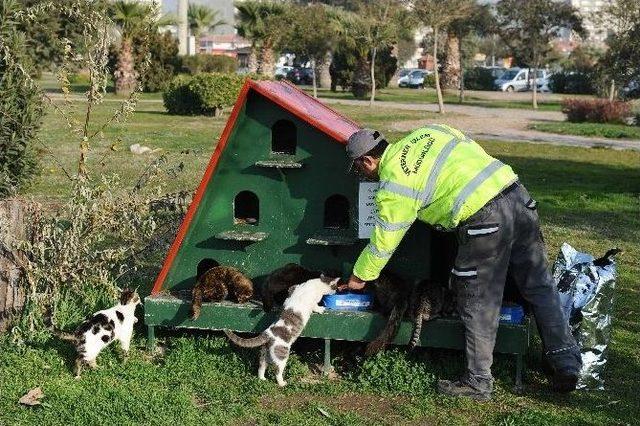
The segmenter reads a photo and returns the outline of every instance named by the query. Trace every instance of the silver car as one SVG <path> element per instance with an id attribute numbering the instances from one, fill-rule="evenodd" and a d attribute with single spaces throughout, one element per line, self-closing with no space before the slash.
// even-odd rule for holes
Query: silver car
<path id="1" fill-rule="evenodd" d="M 546 78 L 547 74 L 546 70 L 537 70 L 536 77 L 538 78 L 533 79 L 529 69 L 523 68 L 510 68 L 499 78 L 495 80 L 494 84 L 496 89 L 497 90 L 509 92 L 530 90 L 533 84 L 537 84 L 538 79 L 542 80 Z M 530 79 L 536 80 L 533 83 Z"/>

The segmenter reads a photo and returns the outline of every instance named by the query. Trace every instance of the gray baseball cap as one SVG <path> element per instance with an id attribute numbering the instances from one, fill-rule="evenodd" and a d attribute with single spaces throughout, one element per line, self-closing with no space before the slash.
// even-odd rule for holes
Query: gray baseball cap
<path id="1" fill-rule="evenodd" d="M 354 161 L 364 155 L 372 149 L 379 143 L 385 139 L 383 135 L 379 131 L 371 129 L 361 129 L 351 135 L 348 140 L 346 147 L 347 155 L 350 160 L 348 171 L 351 171 L 353 166 Z"/>

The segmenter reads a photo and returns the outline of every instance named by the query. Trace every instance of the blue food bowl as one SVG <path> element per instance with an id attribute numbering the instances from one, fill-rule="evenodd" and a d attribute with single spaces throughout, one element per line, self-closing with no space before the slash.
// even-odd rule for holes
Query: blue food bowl
<path id="1" fill-rule="evenodd" d="M 514 304 L 509 304 L 501 306 L 500 315 L 500 322 L 508 323 L 513 324 L 521 324 L 523 320 L 524 316 L 524 311 L 522 306 Z"/>
<path id="2" fill-rule="evenodd" d="M 351 310 L 362 311 L 370 309 L 373 304 L 373 295 L 366 293 L 343 293 L 339 294 L 329 295 L 324 296 L 322 300 L 325 307 L 331 310 Z"/>

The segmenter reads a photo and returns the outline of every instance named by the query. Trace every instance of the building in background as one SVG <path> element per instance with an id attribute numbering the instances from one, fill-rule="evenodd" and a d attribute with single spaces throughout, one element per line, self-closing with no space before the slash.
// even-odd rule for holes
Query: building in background
<path id="1" fill-rule="evenodd" d="M 248 66 L 248 55 L 249 57 L 251 43 L 245 39 L 236 34 L 212 34 L 214 35 L 203 36 L 200 38 L 200 42 L 197 53 L 217 55 L 222 55 L 237 58 L 239 68 L 244 68 Z"/>
<path id="2" fill-rule="evenodd" d="M 598 25 L 594 22 L 593 17 L 609 2 L 605 0 L 566 0 L 570 1 L 571 5 L 578 10 L 583 19 L 583 24 L 585 28 L 589 33 L 587 37 L 584 41 L 590 44 L 602 45 L 606 39 L 610 34 L 610 30 Z"/>

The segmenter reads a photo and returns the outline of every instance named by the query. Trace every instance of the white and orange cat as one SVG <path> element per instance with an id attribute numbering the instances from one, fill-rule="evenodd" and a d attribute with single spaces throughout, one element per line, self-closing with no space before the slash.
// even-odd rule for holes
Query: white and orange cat
<path id="1" fill-rule="evenodd" d="M 323 296 L 335 293 L 339 278 L 333 279 L 322 277 L 313 279 L 292 287 L 290 296 L 284 301 L 282 314 L 278 320 L 263 332 L 254 338 L 244 339 L 238 336 L 229 330 L 223 330 L 231 341 L 240 347 L 261 347 L 259 360 L 258 375 L 259 379 L 266 380 L 265 375 L 268 364 L 274 365 L 276 369 L 276 378 L 279 386 L 284 386 L 288 383 L 284 380 L 283 375 L 292 345 L 299 337 L 313 312 L 323 313 L 325 308 L 319 305 Z"/>

